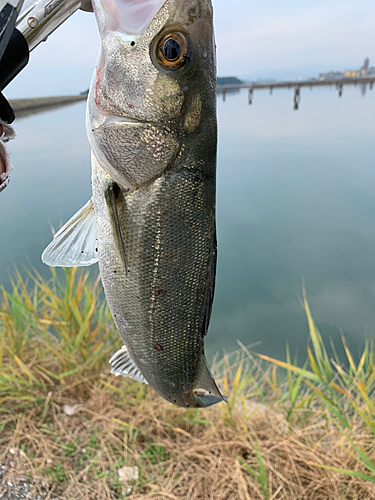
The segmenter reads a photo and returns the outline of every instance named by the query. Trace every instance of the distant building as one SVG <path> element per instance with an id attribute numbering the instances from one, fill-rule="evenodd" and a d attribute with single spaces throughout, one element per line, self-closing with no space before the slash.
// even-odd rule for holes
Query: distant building
<path id="1" fill-rule="evenodd" d="M 337 79 L 350 78 L 355 78 L 365 76 L 370 76 L 375 75 L 375 67 L 370 67 L 370 58 L 366 57 L 362 66 L 357 70 L 345 70 L 344 72 L 332 71 L 319 74 L 319 80 Z"/>
<path id="2" fill-rule="evenodd" d="M 360 70 L 364 70 L 367 71 L 369 69 L 370 61 L 369 57 L 366 57 L 362 66 L 360 69 Z"/>
<path id="3" fill-rule="evenodd" d="M 333 79 L 340 79 L 344 76 L 342 72 L 334 71 L 333 70 L 328 72 L 322 73 L 319 74 L 319 78 L 320 80 Z"/>

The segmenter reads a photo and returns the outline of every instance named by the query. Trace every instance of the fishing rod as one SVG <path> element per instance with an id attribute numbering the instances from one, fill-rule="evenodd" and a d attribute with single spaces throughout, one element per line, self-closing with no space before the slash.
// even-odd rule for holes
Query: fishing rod
<path id="1" fill-rule="evenodd" d="M 10 105 L 2 93 L 4 89 L 27 64 L 29 60 L 29 54 L 34 49 L 65 21 L 80 8 L 85 11 L 92 12 L 91 0 L 39 0 L 35 3 L 29 0 L 0 0 L 0 119 L 7 123 L 12 123 L 15 117 L 14 112 Z"/>

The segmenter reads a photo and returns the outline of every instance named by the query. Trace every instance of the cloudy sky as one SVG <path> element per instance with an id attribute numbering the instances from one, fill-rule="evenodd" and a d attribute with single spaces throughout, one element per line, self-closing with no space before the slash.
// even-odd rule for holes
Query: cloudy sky
<path id="1" fill-rule="evenodd" d="M 371 0 L 263 0 L 213 0 L 215 12 L 215 23 L 218 57 L 218 75 L 236 75 L 252 78 L 287 78 L 316 76 L 319 72 L 334 69 L 358 68 L 365 57 L 369 56 L 375 66 L 375 2 Z M 35 49 L 31 55 L 29 66 L 10 84 L 5 93 L 8 98 L 74 93 L 84 90 L 89 86 L 99 47 L 99 40 L 94 15 L 78 11 L 44 43 Z"/>

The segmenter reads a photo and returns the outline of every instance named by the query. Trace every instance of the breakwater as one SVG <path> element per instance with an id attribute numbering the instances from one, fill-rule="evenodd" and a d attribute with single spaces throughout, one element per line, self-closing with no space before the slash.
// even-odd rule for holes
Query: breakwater
<path id="1" fill-rule="evenodd" d="M 87 99 L 87 94 L 81 94 L 77 95 L 72 95 L 58 96 L 44 97 L 28 98 L 8 100 L 15 113 L 16 118 L 40 112 L 45 110 L 62 106 L 85 100 Z"/>
<path id="2" fill-rule="evenodd" d="M 238 92 L 242 89 L 248 89 L 248 103 L 253 104 L 253 96 L 254 90 L 261 89 L 269 89 L 271 95 L 274 89 L 283 88 L 293 89 L 293 108 L 298 111 L 301 98 L 301 87 L 309 87 L 311 91 L 314 87 L 327 86 L 335 86 L 338 92 L 340 98 L 342 95 L 344 85 L 360 85 L 362 95 L 366 94 L 366 86 L 368 85 L 371 91 L 375 82 L 375 75 L 369 75 L 371 76 L 338 78 L 328 79 L 316 79 L 300 80 L 265 82 L 257 82 L 226 84 L 217 84 L 217 92 L 222 94 L 223 101 L 225 101 L 227 91 L 228 92 Z"/>

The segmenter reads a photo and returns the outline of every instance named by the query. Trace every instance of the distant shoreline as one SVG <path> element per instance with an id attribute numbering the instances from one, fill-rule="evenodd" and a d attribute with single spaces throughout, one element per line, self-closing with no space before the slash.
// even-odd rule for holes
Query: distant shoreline
<path id="1" fill-rule="evenodd" d="M 19 118 L 44 111 L 45 110 L 59 107 L 77 102 L 86 100 L 88 96 L 88 91 L 77 95 L 52 96 L 46 97 L 25 98 L 17 99 L 10 99 L 9 102 L 15 114 L 16 118 Z M 226 77 L 222 78 L 218 77 L 218 85 L 229 84 L 242 84 L 242 81 L 234 77 Z"/>
<path id="2" fill-rule="evenodd" d="M 77 95 L 52 96 L 46 97 L 25 98 L 17 99 L 10 99 L 9 102 L 15 113 L 16 118 L 20 118 L 49 109 L 66 105 L 81 101 L 86 100 L 89 92 L 87 91 Z M 235 77 L 217 77 L 217 83 L 219 86 L 225 84 L 242 84 L 243 82 Z"/>
<path id="3" fill-rule="evenodd" d="M 66 105 L 85 100 L 87 99 L 87 95 L 85 92 L 84 94 L 74 95 L 56 96 L 44 97 L 30 98 L 16 99 L 8 100 L 13 109 L 17 118 L 18 118 L 49 109 Z"/>

